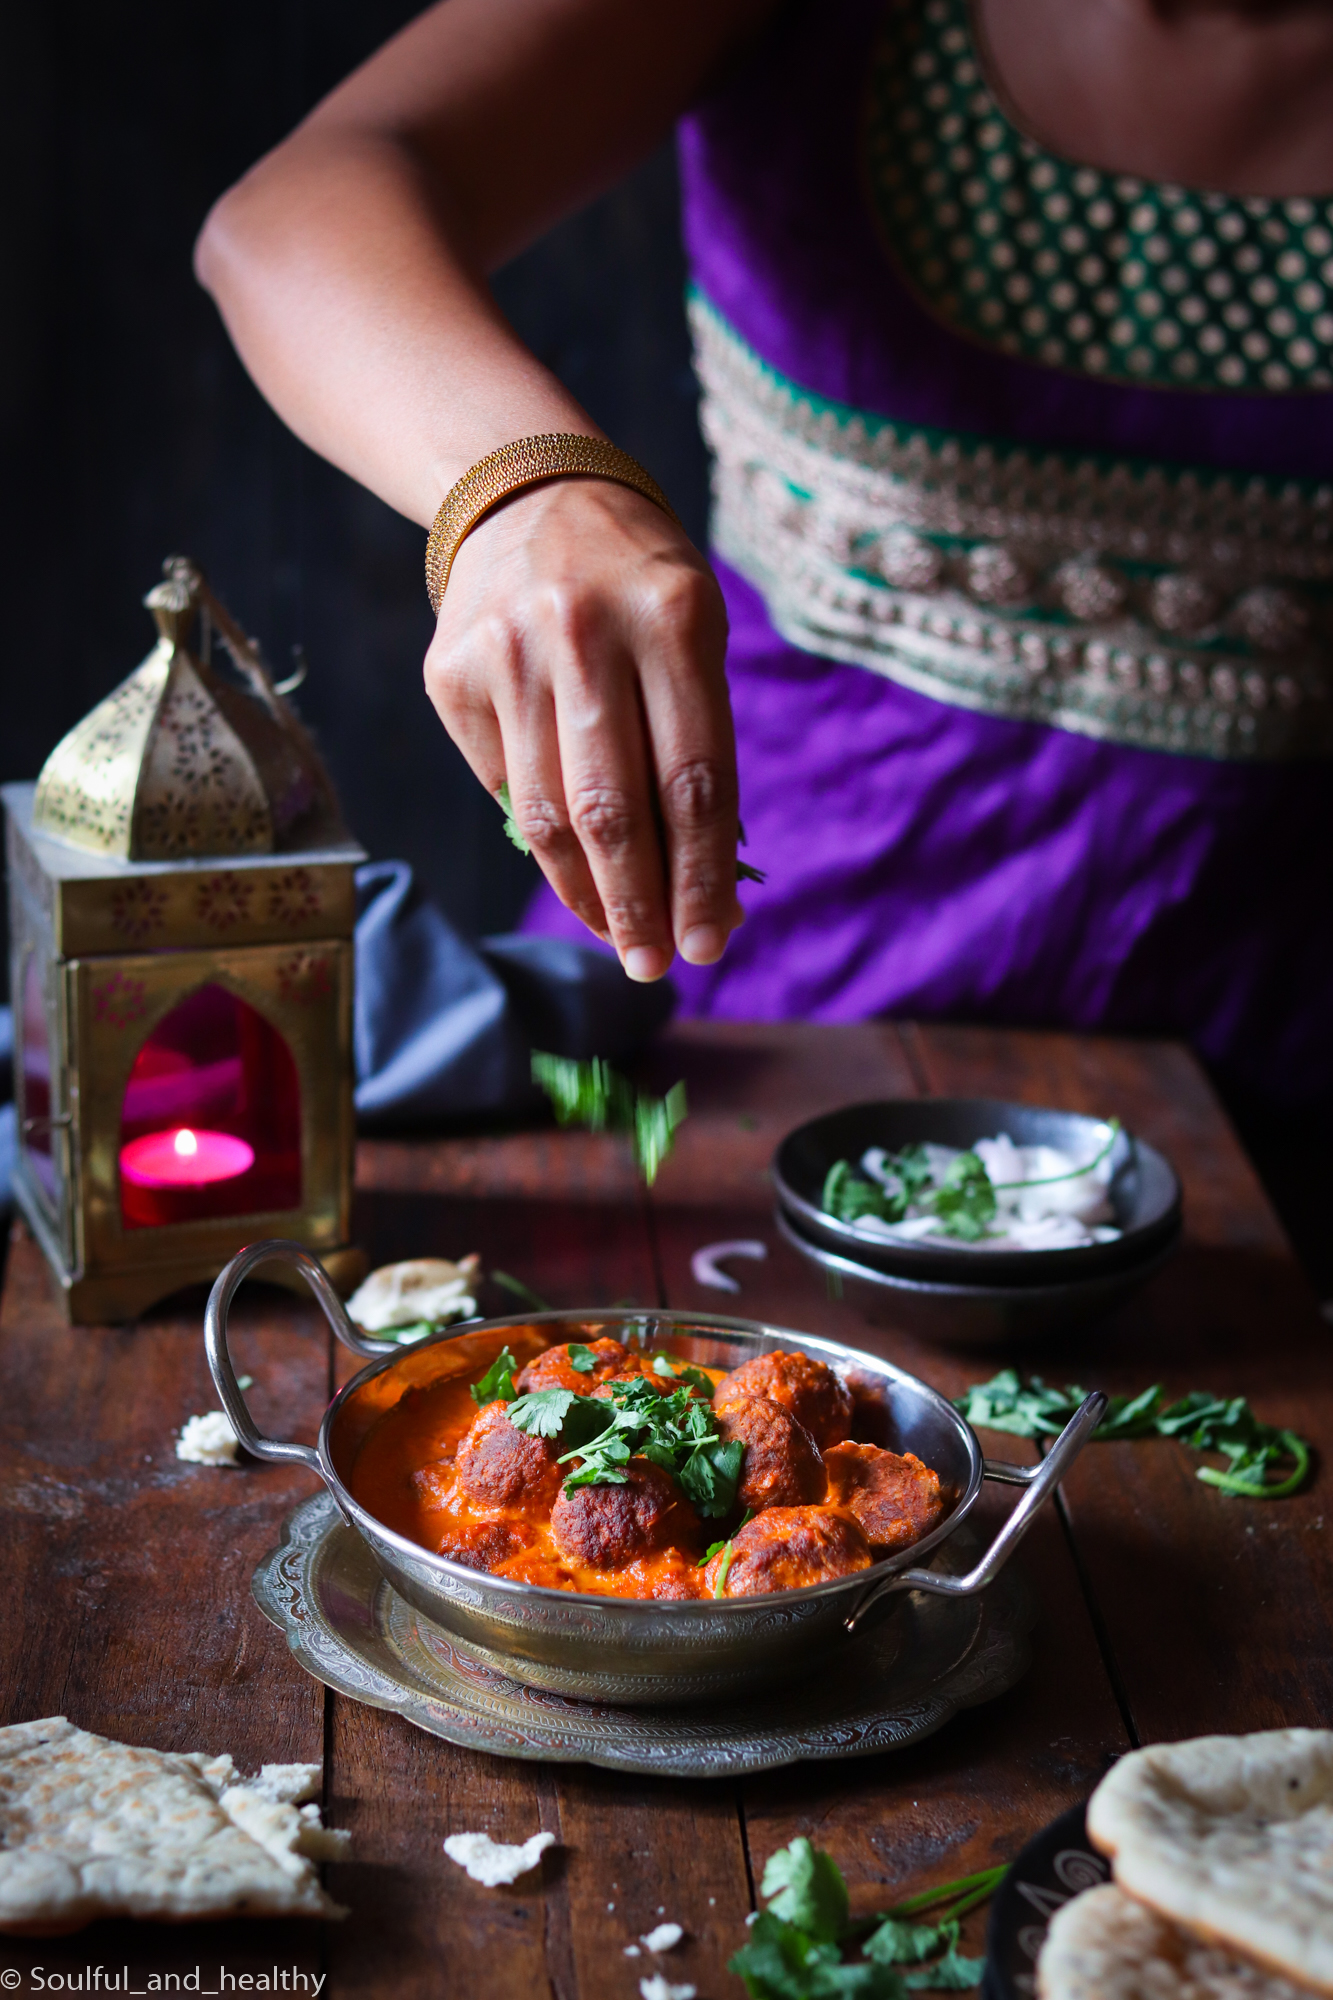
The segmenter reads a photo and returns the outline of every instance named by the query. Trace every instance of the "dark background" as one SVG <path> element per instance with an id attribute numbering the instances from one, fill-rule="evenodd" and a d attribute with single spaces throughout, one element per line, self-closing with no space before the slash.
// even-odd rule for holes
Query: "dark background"
<path id="1" fill-rule="evenodd" d="M 303 448 L 266 406 L 236 359 L 211 302 L 191 277 L 191 244 L 212 201 L 346 73 L 420 9 L 410 0 L 189 0 L 137 0 L 116 9 L 84 0 L 16 1 L 0 19 L 0 142 L 4 159 L 0 246 L 5 302 L 0 318 L 1 519 L 0 779 L 34 777 L 58 738 L 147 654 L 155 634 L 140 601 L 169 552 L 191 554 L 281 676 L 300 643 L 311 669 L 297 702 L 325 749 L 353 829 L 374 857 L 406 856 L 452 918 L 473 935 L 510 928 L 537 881 L 536 869 L 504 841 L 498 814 L 445 736 L 422 692 L 421 663 L 433 627 L 423 581 L 424 534 Z M 704 537 L 706 473 L 685 324 L 674 161 L 669 149 L 499 275 L 495 290 L 517 329 L 615 439 L 654 471 L 696 539 Z"/>
<path id="2" fill-rule="evenodd" d="M 373 857 L 406 856 L 452 919 L 471 935 L 514 924 L 538 877 L 503 837 L 499 816 L 439 727 L 420 684 L 431 619 L 422 578 L 424 534 L 311 454 L 284 429 L 248 381 L 191 269 L 191 244 L 212 200 L 418 7 L 413 0 L 136 0 L 114 9 L 85 0 L 18 0 L 0 12 L 0 273 L 0 431 L 4 456 L 0 491 L 0 779 L 34 777 L 58 738 L 147 654 L 154 634 L 140 602 L 168 552 L 191 554 L 281 674 L 299 643 L 311 666 L 298 703 L 321 740 L 352 826 Z M 685 325 L 674 162 L 669 148 L 498 276 L 496 292 L 517 329 L 614 438 L 655 472 L 696 540 L 705 536 L 706 474 Z M 1333 1163 L 1322 1122 L 1309 1131 L 1230 1105 L 1320 1286 L 1333 1292 Z"/>

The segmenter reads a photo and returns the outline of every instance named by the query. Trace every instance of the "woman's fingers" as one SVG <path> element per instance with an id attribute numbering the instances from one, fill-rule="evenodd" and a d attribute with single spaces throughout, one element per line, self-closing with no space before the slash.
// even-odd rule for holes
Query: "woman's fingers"
<path id="1" fill-rule="evenodd" d="M 616 621 L 607 618 L 604 606 L 563 605 L 549 635 L 561 766 L 569 819 L 595 883 L 611 939 L 629 976 L 648 982 L 664 975 L 673 958 L 673 940 L 661 842 L 654 807 L 653 773 L 646 745 L 634 662 Z"/>
<path id="2" fill-rule="evenodd" d="M 500 718 L 513 817 L 547 878 L 563 903 L 599 937 L 615 941 L 598 887 L 569 811 L 553 695 L 546 677 L 527 676 L 511 681 L 502 695 Z"/>
<path id="3" fill-rule="evenodd" d="M 647 578 L 635 611 L 638 668 L 669 877 L 671 921 L 675 942 L 688 963 L 707 964 L 719 958 L 742 915 L 734 888 L 738 825 L 734 734 L 724 668 L 727 619 L 714 577 L 701 566 L 677 568 Z"/>
<path id="4" fill-rule="evenodd" d="M 491 794 L 507 779 L 514 817 L 558 896 L 595 932 L 613 943 L 632 978 L 654 980 L 669 968 L 676 946 L 695 964 L 715 961 L 741 914 L 735 897 L 736 799 L 734 744 L 724 671 L 725 615 L 715 579 L 677 528 L 642 497 L 605 482 L 565 481 L 522 496 L 481 524 L 459 551 L 427 664 L 427 687 L 444 723 Z"/>
<path id="5" fill-rule="evenodd" d="M 495 797 L 507 783 L 512 816 L 562 901 L 599 937 L 608 938 L 606 918 L 586 859 L 570 824 L 565 795 L 550 678 L 534 670 L 528 656 L 533 649 L 522 629 L 502 617 L 475 617 L 456 636 L 443 615 L 426 662 L 426 687 L 444 725 L 484 787 Z"/>

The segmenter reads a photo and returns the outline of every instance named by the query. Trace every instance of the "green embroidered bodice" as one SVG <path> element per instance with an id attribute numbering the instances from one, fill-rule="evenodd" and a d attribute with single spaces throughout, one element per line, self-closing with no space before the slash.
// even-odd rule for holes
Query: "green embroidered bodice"
<path id="1" fill-rule="evenodd" d="M 964 0 L 903 0 L 890 8 L 873 57 L 865 143 L 873 200 L 891 254 L 924 304 L 952 329 L 1021 359 L 1116 381 L 1234 393 L 1277 394 L 1333 388 L 1333 198 L 1239 198 L 1106 173 L 1048 153 L 1014 126 L 985 79 Z"/>

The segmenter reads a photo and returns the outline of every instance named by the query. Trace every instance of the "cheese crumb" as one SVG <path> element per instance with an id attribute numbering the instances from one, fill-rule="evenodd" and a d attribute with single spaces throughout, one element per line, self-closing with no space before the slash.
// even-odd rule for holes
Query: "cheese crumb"
<path id="1" fill-rule="evenodd" d="M 694 2000 L 698 1989 L 692 1984 L 672 1984 L 660 1973 L 640 1979 L 639 1987 L 642 2000 Z"/>
<path id="2" fill-rule="evenodd" d="M 212 1466 L 237 1465 L 239 1440 L 226 1414 L 218 1410 L 190 1417 L 179 1433 L 175 1447 L 176 1458 L 186 1462 Z"/>
<path id="3" fill-rule="evenodd" d="M 630 1944 L 623 1948 L 623 1955 L 632 1958 L 639 1958 L 642 1954 L 640 1948 L 637 1944 Z"/>
<path id="4" fill-rule="evenodd" d="M 660 1953 L 673 1949 L 681 1940 L 684 1935 L 683 1927 L 677 1923 L 665 1922 L 657 1926 L 650 1932 L 641 1937 L 640 1942 L 651 1952 Z"/>
<path id="5" fill-rule="evenodd" d="M 467 1833 L 448 1836 L 443 1843 L 445 1853 L 473 1879 L 486 1886 L 510 1885 L 537 1866 L 543 1853 L 556 1842 L 551 1832 L 540 1832 L 518 1846 L 495 1842 L 486 1833 Z"/>

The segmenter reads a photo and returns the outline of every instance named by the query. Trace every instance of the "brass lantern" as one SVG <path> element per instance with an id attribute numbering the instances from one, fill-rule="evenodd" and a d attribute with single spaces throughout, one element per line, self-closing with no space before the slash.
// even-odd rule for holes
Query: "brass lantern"
<path id="1" fill-rule="evenodd" d="M 355 867 L 366 857 L 344 828 L 332 785 L 313 744 L 248 640 L 189 561 L 174 557 L 146 601 L 160 633 L 151 655 L 56 747 L 36 784 L 5 786 L 19 1144 L 15 1194 L 56 1275 L 75 1323 L 127 1318 L 184 1284 L 212 1278 L 239 1246 L 262 1235 L 297 1238 L 349 1281 L 361 1260 L 349 1245 L 353 1140 L 351 1020 Z M 211 659 L 216 637 L 228 663 Z"/>

